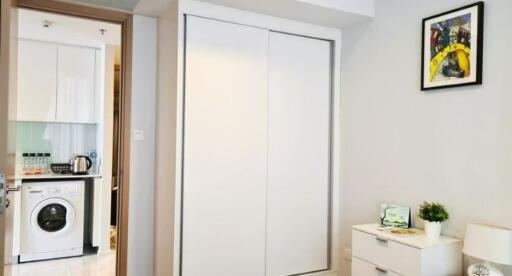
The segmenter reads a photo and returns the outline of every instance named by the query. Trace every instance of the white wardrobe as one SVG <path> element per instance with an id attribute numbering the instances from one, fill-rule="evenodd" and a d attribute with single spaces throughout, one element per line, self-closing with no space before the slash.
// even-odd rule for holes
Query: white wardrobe
<path id="1" fill-rule="evenodd" d="M 186 22 L 183 139 L 181 241 L 181 276 L 273 276 L 298 275 L 330 269 L 331 245 L 331 82 L 331 41 L 280 33 L 259 28 L 187 15 Z"/>

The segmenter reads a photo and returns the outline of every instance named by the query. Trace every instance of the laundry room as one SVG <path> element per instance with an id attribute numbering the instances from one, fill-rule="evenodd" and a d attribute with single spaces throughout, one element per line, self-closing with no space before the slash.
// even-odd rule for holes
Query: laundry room
<path id="1" fill-rule="evenodd" d="M 116 267 L 118 223 L 118 179 L 120 115 L 120 103 L 122 56 L 122 25 L 59 14 L 46 11 L 19 8 L 18 12 L 17 69 L 17 90 L 15 120 L 16 138 L 14 183 L 7 189 L 6 228 L 5 275 L 99 275 L 115 275 Z"/>

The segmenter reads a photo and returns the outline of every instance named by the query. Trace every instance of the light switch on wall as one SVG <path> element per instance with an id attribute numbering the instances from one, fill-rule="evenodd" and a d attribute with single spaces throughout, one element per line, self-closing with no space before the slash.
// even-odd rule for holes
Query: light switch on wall
<path id="1" fill-rule="evenodd" d="M 133 139 L 136 141 L 143 141 L 144 139 L 144 132 L 143 130 L 139 130 L 135 129 L 133 133 Z"/>

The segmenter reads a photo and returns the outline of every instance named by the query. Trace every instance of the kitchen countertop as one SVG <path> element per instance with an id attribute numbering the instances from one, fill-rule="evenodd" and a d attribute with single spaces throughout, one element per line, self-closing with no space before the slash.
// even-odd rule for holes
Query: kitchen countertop
<path id="1" fill-rule="evenodd" d="M 31 175 L 17 174 L 14 176 L 14 180 L 22 180 L 43 179 L 56 179 L 87 178 L 99 178 L 103 177 L 99 174 L 95 172 L 91 172 L 91 173 L 84 175 L 63 174 L 52 174 L 54 173 L 45 174 Z"/>

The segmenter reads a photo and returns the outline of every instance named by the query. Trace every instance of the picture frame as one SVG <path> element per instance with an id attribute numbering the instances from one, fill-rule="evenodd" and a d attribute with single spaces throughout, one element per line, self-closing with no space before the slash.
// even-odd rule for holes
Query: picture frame
<path id="1" fill-rule="evenodd" d="M 484 25 L 484 2 L 480 1 L 466 6 L 428 17 L 423 19 L 422 26 L 422 46 L 421 69 L 421 90 L 423 91 L 453 87 L 482 84 L 483 43 Z"/>
<path id="2" fill-rule="evenodd" d="M 412 226 L 411 209 L 409 206 L 402 206 L 393 204 L 383 203 L 382 202 L 380 212 L 380 225 L 384 227 L 409 228 Z"/>

